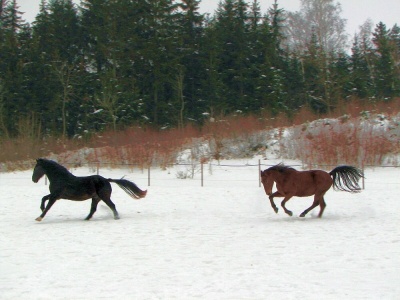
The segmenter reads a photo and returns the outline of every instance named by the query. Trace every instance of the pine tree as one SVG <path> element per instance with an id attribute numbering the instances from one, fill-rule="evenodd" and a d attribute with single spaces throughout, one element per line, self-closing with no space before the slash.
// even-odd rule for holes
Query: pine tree
<path id="1" fill-rule="evenodd" d="M 260 108 L 266 109 L 274 114 L 276 114 L 284 109 L 283 98 L 284 80 L 281 67 L 282 67 L 279 30 L 280 24 L 278 21 L 280 11 L 276 9 L 276 5 L 274 8 L 269 10 L 269 14 L 264 17 L 263 21 L 258 30 L 259 34 L 258 39 L 260 41 L 257 49 L 260 56 L 258 64 L 260 71 L 256 78 L 257 84 L 255 97 L 261 100 L 259 107 Z"/>
<path id="2" fill-rule="evenodd" d="M 248 34 L 251 23 L 249 19 L 248 5 L 242 0 L 227 0 L 221 3 L 217 11 L 215 24 L 214 25 L 215 35 L 218 51 L 217 62 L 218 60 L 218 73 L 221 79 L 222 86 L 220 107 L 226 112 L 239 111 L 245 111 L 249 109 L 248 103 L 249 99 L 248 91 L 249 59 L 250 55 L 249 48 L 250 43 Z"/>
<path id="3" fill-rule="evenodd" d="M 400 95 L 400 27 L 396 24 L 395 24 L 390 31 L 389 36 L 392 52 L 391 50 L 391 55 L 393 62 L 394 69 L 393 80 L 393 96 L 397 96 L 396 97 Z"/>
<path id="4" fill-rule="evenodd" d="M 335 58 L 330 58 L 331 62 L 329 67 L 330 79 L 329 86 L 330 90 L 331 102 L 334 107 L 338 109 L 337 104 L 342 100 L 346 100 L 348 96 L 350 96 L 352 92 L 351 76 L 350 72 L 351 66 L 351 62 L 349 56 L 345 53 L 340 53 L 337 55 L 331 55 Z"/>
<path id="5" fill-rule="evenodd" d="M 327 92 L 325 84 L 326 82 L 326 59 L 325 54 L 320 45 L 316 34 L 312 34 L 311 39 L 309 42 L 308 49 L 304 55 L 302 59 L 304 64 L 303 71 L 306 93 L 308 98 L 308 102 L 310 106 L 315 112 L 320 113 L 326 113 L 329 109 L 328 104 L 325 97 Z"/>
<path id="6" fill-rule="evenodd" d="M 179 126 L 183 126 L 186 118 L 197 122 L 201 120 L 201 116 L 205 109 L 205 102 L 201 99 L 205 96 L 202 92 L 201 83 L 205 77 L 204 66 L 204 56 L 201 55 L 201 49 L 203 42 L 203 27 L 204 17 L 198 12 L 200 0 L 182 0 L 180 7 L 181 11 L 178 16 L 178 22 L 177 57 L 178 59 L 175 66 L 176 72 L 174 87 L 176 95 L 178 122 Z"/>
<path id="7" fill-rule="evenodd" d="M 286 51 L 284 61 L 284 73 L 286 82 L 285 84 L 285 88 L 287 92 L 286 99 L 286 105 L 288 109 L 287 113 L 290 117 L 302 107 L 307 104 L 307 100 L 305 84 L 303 73 L 303 65 L 301 59 L 296 55 Z"/>
<path id="8" fill-rule="evenodd" d="M 219 69 L 221 63 L 220 50 L 221 45 L 216 28 L 216 18 L 206 20 L 205 28 L 204 41 L 201 49 L 205 58 L 204 66 L 205 70 L 205 77 L 201 83 L 204 90 L 203 94 L 205 110 L 203 112 L 203 116 L 206 117 L 214 118 L 219 114 L 225 111 L 224 99 L 222 94 L 223 86 L 222 77 L 220 76 Z"/>
<path id="9" fill-rule="evenodd" d="M 5 136 L 9 137 L 18 134 L 18 128 L 15 116 L 22 116 L 27 113 L 26 100 L 23 93 L 24 81 L 23 75 L 24 59 L 21 54 L 23 50 L 23 44 L 20 43 L 19 38 L 26 35 L 25 33 L 29 34 L 29 27 L 22 18 L 22 12 L 19 11 L 19 7 L 16 0 L 10 1 L 1 1 L 0 26 L 0 76 L 1 96 L 0 101 L 1 125 L 0 129 Z M 24 34 L 20 36 L 23 31 Z"/>
<path id="10" fill-rule="evenodd" d="M 174 67 L 176 60 L 176 48 L 178 36 L 176 36 L 177 18 L 177 5 L 171 0 L 152 0 L 147 2 L 147 13 L 142 15 L 146 26 L 143 36 L 145 40 L 145 45 L 142 50 L 143 58 L 143 66 L 146 71 L 143 78 L 144 88 L 144 103 L 146 114 L 153 124 L 166 126 L 170 126 L 171 116 L 171 112 L 174 108 L 171 102 L 173 91 L 171 80 L 176 73 Z"/>
<path id="11" fill-rule="evenodd" d="M 81 4 L 81 13 L 83 37 L 83 50 L 88 61 L 86 62 L 89 68 L 96 70 L 97 73 L 100 73 L 106 65 L 108 60 L 108 50 L 110 39 L 110 13 L 112 9 L 110 2 L 101 0 L 83 0 Z"/>
<path id="12" fill-rule="evenodd" d="M 354 37 L 354 41 L 352 49 L 351 62 L 350 82 L 351 86 L 351 94 L 363 99 L 370 97 L 373 95 L 372 89 L 373 85 L 371 73 L 367 59 L 366 54 L 362 49 L 361 43 L 360 43 L 358 34 Z"/>
<path id="13" fill-rule="evenodd" d="M 40 6 L 40 11 L 33 26 L 33 36 L 36 54 L 36 59 L 32 62 L 36 68 L 37 76 L 32 83 L 37 93 L 35 97 L 39 103 L 37 105 L 41 112 L 41 118 L 46 127 L 51 129 L 54 134 L 60 133 L 63 137 L 73 134 L 77 125 L 77 117 L 78 111 L 73 109 L 75 106 L 79 105 L 73 97 L 78 81 L 76 73 L 82 60 L 81 51 L 81 36 L 78 15 L 72 0 L 51 0 L 48 4 L 43 0 Z"/>
<path id="14" fill-rule="evenodd" d="M 183 127 L 189 122 L 200 123 L 207 117 L 244 112 L 255 113 L 266 111 L 275 114 L 285 111 L 288 115 L 307 103 L 319 114 L 336 108 L 339 101 L 349 96 L 380 100 L 398 95 L 400 90 L 400 28 L 396 26 L 389 30 L 381 23 L 377 25 L 373 36 L 366 23 L 354 41 L 351 57 L 333 45 L 339 41 L 344 42 L 340 9 L 332 0 L 302 0 L 304 6 L 299 14 L 288 14 L 278 7 L 277 0 L 263 16 L 258 0 L 222 0 L 214 16 L 202 16 L 198 11 L 200 0 L 152 0 L 142 1 L 120 0 L 112 1 L 82 0 L 80 9 L 70 0 L 41 0 L 40 11 L 31 27 L 23 21 L 15 0 L 0 0 L 0 136 L 39 136 L 39 132 L 70 137 L 108 128 L 118 129 L 135 124 L 152 124 L 158 127 Z M 285 23 L 292 29 L 301 29 L 308 34 L 296 47 L 286 42 Z M 36 129 L 26 131 L 29 126 Z"/>
<path id="15" fill-rule="evenodd" d="M 392 47 L 389 35 L 390 31 L 386 29 L 386 25 L 381 22 L 377 24 L 377 25 L 373 34 L 373 38 L 372 40 L 376 48 L 375 52 L 376 58 L 375 66 L 376 72 L 376 82 L 377 96 L 380 98 L 392 97 L 394 88 L 394 64 L 392 56 L 391 57 Z"/>

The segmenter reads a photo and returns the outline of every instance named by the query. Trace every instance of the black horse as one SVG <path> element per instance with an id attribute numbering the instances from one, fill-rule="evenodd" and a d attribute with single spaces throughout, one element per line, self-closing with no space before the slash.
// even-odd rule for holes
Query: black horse
<path id="1" fill-rule="evenodd" d="M 32 179 L 36 184 L 42 176 L 46 175 L 50 182 L 49 188 L 50 194 L 43 197 L 41 203 L 42 214 L 35 221 L 41 221 L 52 206 L 57 200 L 62 199 L 81 201 L 91 198 L 92 202 L 90 212 L 85 220 L 90 220 L 97 208 L 99 201 L 103 200 L 112 211 L 114 215 L 114 219 L 119 219 L 118 213 L 114 204 L 111 200 L 111 196 L 112 190 L 110 182 L 114 182 L 133 198 L 137 199 L 144 198 L 148 191 L 143 191 L 137 187 L 135 183 L 122 179 L 107 179 L 101 176 L 97 175 L 82 177 L 77 177 L 70 173 L 66 168 L 51 160 L 40 158 L 37 162 L 33 172 Z M 44 205 L 48 199 L 48 205 Z"/>

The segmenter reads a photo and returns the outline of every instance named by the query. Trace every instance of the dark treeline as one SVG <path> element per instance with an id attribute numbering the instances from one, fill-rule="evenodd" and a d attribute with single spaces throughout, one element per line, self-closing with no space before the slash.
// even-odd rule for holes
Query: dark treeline
<path id="1" fill-rule="evenodd" d="M 293 37 L 296 15 L 288 13 L 276 3 L 266 12 L 262 12 L 258 1 L 222 0 L 214 16 L 199 14 L 199 0 L 84 0 L 78 8 L 71 0 L 42 0 L 39 13 L 32 24 L 25 22 L 15 0 L 0 0 L 0 137 L 9 138 L 24 135 L 35 137 L 46 135 L 75 137 L 109 128 L 117 130 L 131 125 L 150 124 L 157 127 L 182 127 L 189 123 L 201 124 L 205 119 L 236 113 L 267 113 L 272 115 L 283 112 L 289 115 L 306 106 L 319 114 L 335 109 L 339 103 L 355 98 L 371 101 L 382 101 L 400 95 L 400 28 L 396 26 L 389 29 L 381 22 L 369 33 L 361 32 L 353 38 L 351 50 L 341 47 L 327 47 L 315 23 L 301 46 L 295 43 Z M 332 1 L 324 0 L 327 5 L 332 5 Z"/>

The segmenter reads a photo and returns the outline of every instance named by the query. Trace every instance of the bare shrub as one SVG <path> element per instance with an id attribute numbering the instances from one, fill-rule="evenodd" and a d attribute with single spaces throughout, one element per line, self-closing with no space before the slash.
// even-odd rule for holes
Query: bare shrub
<path id="1" fill-rule="evenodd" d="M 286 149 L 291 150 L 286 154 L 291 158 L 297 158 L 302 160 L 307 165 L 317 164 L 322 165 L 354 164 L 359 166 L 366 165 L 378 165 L 383 163 L 386 156 L 392 154 L 397 154 L 399 150 L 398 140 L 393 140 L 390 127 L 384 126 L 371 120 L 365 120 L 361 118 L 354 118 L 345 122 L 335 119 L 328 119 L 316 121 L 311 124 L 296 127 L 292 129 L 291 136 L 286 142 Z M 287 145 L 291 143 L 291 147 Z"/>
<path id="2" fill-rule="evenodd" d="M 96 168 L 98 162 L 115 168 L 122 163 L 132 168 L 145 168 L 151 165 L 157 165 L 164 168 L 176 161 L 178 153 L 190 148 L 194 159 L 201 160 L 247 157 L 273 149 L 279 157 L 299 159 L 308 164 L 339 164 L 343 163 L 364 164 L 380 164 L 384 162 L 396 163 L 398 159 L 400 135 L 400 124 L 392 116 L 400 111 L 400 97 L 389 102 L 373 102 L 365 100 L 356 100 L 339 103 L 340 108 L 331 112 L 328 119 L 313 121 L 316 117 L 309 108 L 305 107 L 289 118 L 286 114 L 272 116 L 264 112 L 259 116 L 235 116 L 215 118 L 214 122 L 208 122 L 201 129 L 190 125 L 179 129 L 158 130 L 150 128 L 132 127 L 122 131 L 109 131 L 95 134 L 85 139 L 67 139 L 43 135 L 38 119 L 34 115 L 19 119 L 18 127 L 20 131 L 19 137 L 12 139 L 4 136 L 1 141 L 0 161 L 2 164 L 2 170 L 7 169 L 30 168 L 37 157 L 57 158 L 60 163 L 64 162 L 76 166 L 83 163 L 90 163 L 92 168 Z M 291 127 L 294 123 L 298 126 Z"/>

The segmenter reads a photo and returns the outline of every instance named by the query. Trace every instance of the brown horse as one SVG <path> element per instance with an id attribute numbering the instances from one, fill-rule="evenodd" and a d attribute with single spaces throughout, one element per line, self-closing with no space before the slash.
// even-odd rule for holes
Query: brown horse
<path id="1" fill-rule="evenodd" d="M 323 197 L 333 184 L 334 189 L 337 190 L 355 193 L 361 190 L 358 184 L 359 179 L 365 176 L 362 171 L 354 167 L 345 165 L 336 167 L 330 173 L 320 170 L 298 171 L 283 164 L 278 164 L 261 172 L 261 178 L 266 194 L 268 195 L 273 209 L 277 214 L 278 210 L 273 200 L 274 197 L 284 197 L 281 206 L 288 215 L 292 216 L 293 213 L 285 207 L 286 202 L 290 200 L 293 196 L 301 197 L 305 197 L 314 195 L 314 200 L 311 206 L 302 213 L 299 217 L 305 217 L 307 213 L 319 205 L 320 207 L 319 217 L 322 217 L 326 204 Z M 276 184 L 277 191 L 272 193 L 274 181 Z"/>

